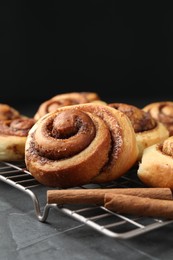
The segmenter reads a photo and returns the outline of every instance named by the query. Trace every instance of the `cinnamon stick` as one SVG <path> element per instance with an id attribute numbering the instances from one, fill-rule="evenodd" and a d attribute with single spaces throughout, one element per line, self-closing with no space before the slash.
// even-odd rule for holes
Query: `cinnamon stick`
<path id="1" fill-rule="evenodd" d="M 108 209 L 109 210 L 119 213 L 126 214 L 132 214 L 137 216 L 158 217 L 162 217 L 168 219 L 173 219 L 173 200 L 167 200 L 148 198 L 140 197 L 131 195 L 117 194 L 116 195 L 109 193 L 110 194 L 106 193 L 104 197 L 104 207 Z"/>
<path id="2" fill-rule="evenodd" d="M 117 194 L 123 194 L 132 195 L 140 197 L 146 197 L 158 199 L 168 200 L 172 200 L 172 194 L 171 189 L 167 188 L 112 188 L 108 189 L 77 189 L 55 190 L 48 190 L 47 193 L 47 201 L 50 205 L 51 203 L 64 204 L 70 204 L 74 203 L 79 204 L 94 204 L 103 205 L 104 203 L 104 195 L 108 193 L 114 194 L 114 196 Z"/>

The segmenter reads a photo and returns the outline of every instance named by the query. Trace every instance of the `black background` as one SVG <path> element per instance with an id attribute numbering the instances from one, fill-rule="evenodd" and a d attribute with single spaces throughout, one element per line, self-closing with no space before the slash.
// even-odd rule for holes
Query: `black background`
<path id="1" fill-rule="evenodd" d="M 154 6 L 144 1 L 139 5 L 133 5 L 131 1 L 119 5 L 117 1 L 105 1 L 101 0 L 85 1 L 39 1 L 10 1 L 0 1 L 0 19 L 1 23 L 0 48 L 1 61 L 0 78 L 0 89 L 1 103 L 7 103 L 17 107 L 29 104 L 38 104 L 60 93 L 79 91 L 93 91 L 98 93 L 104 101 L 127 102 L 143 105 L 158 100 L 173 100 L 173 9 L 169 6 L 164 6 L 156 2 Z"/>

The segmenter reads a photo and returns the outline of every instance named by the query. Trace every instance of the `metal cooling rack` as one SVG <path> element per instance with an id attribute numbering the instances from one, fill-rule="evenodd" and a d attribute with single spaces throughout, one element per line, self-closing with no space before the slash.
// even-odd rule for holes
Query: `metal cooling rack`
<path id="1" fill-rule="evenodd" d="M 48 217 L 50 208 L 54 208 L 87 225 L 101 233 L 110 237 L 115 238 L 128 239 L 164 226 L 169 224 L 173 222 L 173 220 L 158 219 L 150 217 L 143 217 L 127 215 L 123 215 L 110 211 L 105 208 L 101 206 L 93 205 L 66 205 L 48 204 L 46 200 L 46 195 L 48 188 L 37 182 L 33 177 L 26 169 L 24 163 L 16 163 L 0 162 L 0 180 L 22 191 L 26 194 L 32 199 L 35 213 L 39 221 L 45 222 Z M 144 185 L 137 179 L 136 170 L 134 169 L 118 180 L 113 182 L 102 185 L 86 185 L 75 188 L 81 188 L 85 189 L 90 188 L 115 188 L 122 187 L 126 188 L 131 187 L 144 187 Z M 39 197 L 44 194 L 44 199 Z"/>

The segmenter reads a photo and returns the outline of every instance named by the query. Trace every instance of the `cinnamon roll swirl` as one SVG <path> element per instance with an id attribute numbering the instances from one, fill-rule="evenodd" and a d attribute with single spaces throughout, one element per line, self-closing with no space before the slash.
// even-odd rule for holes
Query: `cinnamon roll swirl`
<path id="1" fill-rule="evenodd" d="M 147 105 L 143 108 L 143 110 L 150 113 L 152 117 L 158 121 L 163 123 L 165 125 L 169 132 L 169 135 L 172 136 L 173 134 L 173 102 L 171 101 L 159 101 L 161 102 L 157 102 L 151 103 Z"/>
<path id="2" fill-rule="evenodd" d="M 34 124 L 35 120 L 31 118 L 23 118 L 21 117 L 16 119 L 10 120 L 0 120 L 0 161 L 13 161 L 24 160 L 25 144 L 28 133 L 30 129 Z"/>
<path id="3" fill-rule="evenodd" d="M 137 173 L 137 174 L 140 180 L 148 186 L 155 187 L 168 187 L 172 189 L 173 191 L 173 136 L 170 136 L 162 142 L 151 146 L 145 149 L 143 154 L 141 164 L 140 162 L 139 167 Z"/>
<path id="4" fill-rule="evenodd" d="M 142 156 L 143 150 L 147 147 L 156 143 L 160 142 L 164 140 L 169 136 L 169 132 L 168 131 L 164 125 L 153 118 L 152 117 L 149 113 L 133 105 L 122 103 L 110 103 L 109 106 L 114 108 L 126 114 L 130 120 L 134 129 L 136 136 L 137 143 L 139 151 L 138 160 L 140 160 Z"/>
<path id="5" fill-rule="evenodd" d="M 44 102 L 40 105 L 37 111 L 34 116 L 35 120 L 37 120 L 41 117 L 50 112 L 51 112 L 55 111 L 58 108 L 64 106 L 74 105 L 78 104 L 89 103 L 95 101 L 99 101 L 100 99 L 100 98 L 97 93 L 93 92 L 71 92 L 73 93 L 69 93 L 59 94 Z"/>
<path id="6" fill-rule="evenodd" d="M 105 105 L 92 103 L 60 107 L 55 111 L 47 114 L 38 120 L 29 132 L 25 149 L 25 157 L 26 167 L 35 178 L 41 183 L 47 186 L 66 188 L 89 183 L 101 183 L 113 180 L 124 174 L 132 167 L 138 156 L 138 152 L 134 130 L 127 116 L 121 112 Z"/>
<path id="7" fill-rule="evenodd" d="M 17 110 L 10 106 L 6 104 L 0 103 L 0 120 L 10 120 L 18 118 L 21 116 L 19 112 Z"/>

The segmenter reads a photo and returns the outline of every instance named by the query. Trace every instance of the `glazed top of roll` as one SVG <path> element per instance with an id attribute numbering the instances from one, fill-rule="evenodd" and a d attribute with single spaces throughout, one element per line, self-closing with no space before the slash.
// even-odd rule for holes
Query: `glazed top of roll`
<path id="1" fill-rule="evenodd" d="M 115 179 L 122 175 L 133 165 L 136 160 L 138 155 L 138 151 L 135 134 L 134 130 L 127 116 L 121 112 L 105 105 L 94 103 L 89 103 L 60 107 L 55 111 L 47 114 L 38 120 L 30 132 L 26 142 L 25 159 L 27 167 L 33 176 L 45 185 L 65 187 L 69 187 L 91 182 L 104 182 Z"/>
<path id="2" fill-rule="evenodd" d="M 93 92 L 70 92 L 72 93 L 59 94 L 47 100 L 40 105 L 37 111 L 34 116 L 35 119 L 37 120 L 41 117 L 50 112 L 52 112 L 56 110 L 56 109 L 60 107 L 73 105 L 87 103 L 95 101 L 100 100 L 100 98 L 97 93 Z"/>
<path id="3" fill-rule="evenodd" d="M 18 119 L 8 120 L 0 120 L 0 135 L 9 136 L 9 135 L 14 136 L 18 136 L 25 137 L 27 136 L 29 131 L 34 124 L 35 122 L 36 121 L 32 118 L 16 118 Z"/>
<path id="4" fill-rule="evenodd" d="M 144 111 L 149 112 L 154 119 L 164 124 L 167 128 L 169 132 L 170 136 L 172 136 L 173 134 L 173 102 L 171 101 L 158 101 L 160 102 L 156 102 L 146 105 L 143 109 Z"/>
<path id="5" fill-rule="evenodd" d="M 21 116 L 19 112 L 17 110 L 10 106 L 6 104 L 0 103 L 0 120 L 9 120 L 19 118 Z"/>
<path id="6" fill-rule="evenodd" d="M 136 136 L 137 143 L 139 151 L 138 160 L 139 161 L 141 160 L 144 149 L 149 146 L 162 141 L 169 136 L 169 133 L 166 127 L 160 122 L 159 122 L 155 119 L 147 112 L 135 106 L 129 104 L 121 103 L 112 103 L 108 105 L 126 114 L 129 119 L 130 120 L 135 132 Z"/>
<path id="7" fill-rule="evenodd" d="M 134 129 L 135 133 L 138 133 L 144 131 L 150 130 L 156 127 L 157 123 L 155 119 L 147 112 L 146 112 L 139 108 L 133 105 L 122 103 L 110 103 L 109 106 L 119 110 L 120 111 L 126 114 L 130 120 Z"/>

